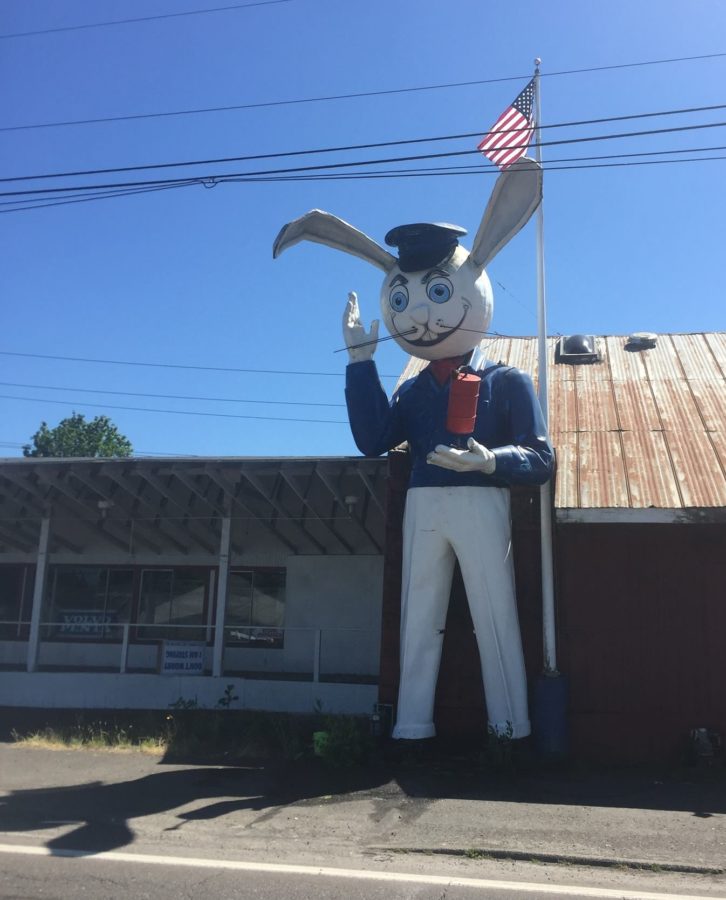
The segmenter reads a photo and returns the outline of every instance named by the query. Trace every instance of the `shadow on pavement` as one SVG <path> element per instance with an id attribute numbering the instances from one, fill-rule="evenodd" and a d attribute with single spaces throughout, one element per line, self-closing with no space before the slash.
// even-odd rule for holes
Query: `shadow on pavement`
<path id="1" fill-rule="evenodd" d="M 641 771 L 581 772 L 490 772 L 468 761 L 443 758 L 404 765 L 380 760 L 368 766 L 336 770 L 315 759 L 262 764 L 214 766 L 200 765 L 164 770 L 162 761 L 155 771 L 137 779 L 109 783 L 96 781 L 68 786 L 17 790 L 0 799 L 0 830 L 17 832 L 57 827 L 60 823 L 78 823 L 76 830 L 47 842 L 49 848 L 59 850 L 84 850 L 94 853 L 125 847 L 135 839 L 128 820 L 172 811 L 194 803 L 195 808 L 177 814 L 178 822 L 167 830 L 176 830 L 191 821 L 212 819 L 239 811 L 260 811 L 259 821 L 292 804 L 311 805 L 340 802 L 371 793 L 379 803 L 398 809 L 405 807 L 407 817 L 417 817 L 435 800 L 450 799 L 687 811 L 700 818 L 726 814 L 726 772 L 722 770 L 690 770 L 667 776 Z"/>

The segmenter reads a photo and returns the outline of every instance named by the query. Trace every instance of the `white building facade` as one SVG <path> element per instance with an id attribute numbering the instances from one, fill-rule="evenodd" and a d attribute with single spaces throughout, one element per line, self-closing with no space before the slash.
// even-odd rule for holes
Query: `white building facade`
<path id="1" fill-rule="evenodd" d="M 233 683 L 237 707 L 295 712 L 371 713 L 377 700 L 385 515 L 386 460 L 281 458 L 132 459 L 11 459 L 0 461 L 0 706 L 75 708 L 165 708 L 181 699 L 212 708 Z"/>

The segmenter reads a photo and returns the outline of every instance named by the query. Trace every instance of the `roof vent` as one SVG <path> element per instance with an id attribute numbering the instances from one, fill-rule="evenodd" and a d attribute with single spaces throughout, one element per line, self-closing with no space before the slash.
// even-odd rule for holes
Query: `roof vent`
<path id="1" fill-rule="evenodd" d="M 656 348 L 657 336 L 655 333 L 647 332 L 637 332 L 629 335 L 625 344 L 625 349 L 632 352 Z"/>
<path id="2" fill-rule="evenodd" d="M 555 363 L 574 365 L 581 364 L 593 364 L 601 361 L 602 357 L 597 348 L 595 336 L 586 334 L 575 334 L 564 336 L 559 339 L 556 346 Z"/>

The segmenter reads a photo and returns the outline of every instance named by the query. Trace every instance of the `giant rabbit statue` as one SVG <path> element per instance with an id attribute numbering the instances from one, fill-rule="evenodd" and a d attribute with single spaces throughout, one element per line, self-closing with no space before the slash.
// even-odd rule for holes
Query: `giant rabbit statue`
<path id="1" fill-rule="evenodd" d="M 378 342 L 378 320 L 365 330 L 355 294 L 350 292 L 343 319 L 343 332 L 350 359 L 346 372 L 346 396 L 351 428 L 358 448 L 365 456 L 378 456 L 407 441 L 413 463 L 404 519 L 400 649 L 400 684 L 393 738 L 419 740 L 434 736 L 434 698 L 454 566 L 459 561 L 479 649 L 489 726 L 494 733 L 521 739 L 530 733 L 526 678 L 516 604 L 511 546 L 510 484 L 543 485 L 551 476 L 553 457 L 545 424 L 530 377 L 518 369 L 484 359 L 479 346 L 490 327 L 493 307 L 492 288 L 484 267 L 530 218 L 541 200 L 542 172 L 538 164 L 524 156 L 499 176 L 469 253 L 458 241 L 465 229 L 445 224 L 415 224 L 396 227 L 384 237 L 387 245 L 398 248 L 398 259 L 352 225 L 317 209 L 284 226 L 274 243 L 273 256 L 303 240 L 318 242 L 362 258 L 385 272 L 380 298 L 381 315 L 392 337 L 405 352 L 431 363 L 416 376 L 402 384 L 389 403 L 372 358 Z"/>

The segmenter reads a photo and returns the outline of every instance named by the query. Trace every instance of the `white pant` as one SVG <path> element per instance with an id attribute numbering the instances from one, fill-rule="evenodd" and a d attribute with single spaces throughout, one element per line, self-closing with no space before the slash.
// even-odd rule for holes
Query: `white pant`
<path id="1" fill-rule="evenodd" d="M 434 699 L 455 560 L 459 561 L 479 650 L 489 724 L 497 733 L 519 738 L 530 734 L 526 679 L 516 603 L 511 549 L 510 496 L 507 488 L 461 486 L 412 488 L 408 490 L 403 530 L 403 570 L 400 653 L 401 678 L 394 738 L 419 739 L 435 736 L 433 720 Z"/>

